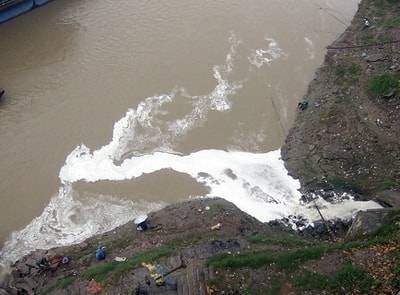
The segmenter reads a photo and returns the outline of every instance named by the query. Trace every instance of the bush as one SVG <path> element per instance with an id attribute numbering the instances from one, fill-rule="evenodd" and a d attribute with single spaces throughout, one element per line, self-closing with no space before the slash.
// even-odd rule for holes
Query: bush
<path id="1" fill-rule="evenodd" d="M 371 78 L 368 82 L 368 94 L 375 97 L 380 97 L 391 94 L 392 92 L 395 93 L 399 91 L 400 85 L 400 75 L 387 74 L 383 74 L 383 75 L 376 76 Z"/>

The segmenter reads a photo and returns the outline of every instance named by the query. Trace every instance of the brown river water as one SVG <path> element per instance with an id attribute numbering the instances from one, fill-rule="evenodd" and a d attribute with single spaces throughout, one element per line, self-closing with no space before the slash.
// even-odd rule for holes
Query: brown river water
<path id="1" fill-rule="evenodd" d="M 14 239 L 7 247 L 43 247 L 43 243 L 54 245 L 71 243 L 115 226 L 113 219 L 129 220 L 130 210 L 146 211 L 193 196 L 203 196 L 213 190 L 187 171 L 205 163 L 209 166 L 223 159 L 234 162 L 229 154 L 216 154 L 211 151 L 243 151 L 256 155 L 279 149 L 296 113 L 296 107 L 316 69 L 322 62 L 326 47 L 342 33 L 356 11 L 358 0 L 192 0 L 146 1 L 124 0 L 57 0 L 0 26 L 0 87 L 7 89 L 0 105 L 0 244 Z M 95 151 L 110 143 L 115 122 L 124 117 L 129 108 L 137 111 L 124 124 L 128 133 L 118 138 L 118 151 L 104 152 L 104 159 L 112 158 L 116 165 L 133 156 L 139 156 L 161 151 L 178 157 L 200 151 L 210 151 L 182 164 L 162 165 L 171 161 L 163 156 L 153 161 L 158 168 L 128 176 L 118 170 L 111 176 L 105 172 L 115 171 L 102 163 L 92 169 L 77 165 L 60 179 L 59 174 L 69 154 L 81 143 Z M 204 167 L 197 175 L 205 177 L 215 172 Z M 243 163 L 243 173 L 252 170 Z M 11 232 L 23 230 L 10 238 Z M 105 170 L 101 177 L 94 173 Z M 135 169 L 141 165 L 135 162 Z"/>

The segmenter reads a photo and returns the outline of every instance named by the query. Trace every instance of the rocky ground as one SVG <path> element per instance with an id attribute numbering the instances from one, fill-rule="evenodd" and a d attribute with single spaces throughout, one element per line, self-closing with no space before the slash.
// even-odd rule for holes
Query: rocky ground
<path id="1" fill-rule="evenodd" d="M 360 193 L 367 198 L 372 198 L 376 195 L 390 191 L 399 199 L 400 194 L 396 192 L 400 187 L 400 42 L 400 2 L 396 0 L 366 0 L 361 2 L 360 7 L 351 25 L 341 37 L 329 47 L 324 63 L 317 72 L 304 98 L 309 108 L 299 112 L 296 121 L 287 138 L 282 150 L 283 157 L 290 172 L 295 178 L 299 178 L 305 191 L 340 189 Z"/>
<path id="2" fill-rule="evenodd" d="M 346 236 L 341 236 L 339 232 L 334 232 L 335 240 L 328 241 L 309 237 L 309 232 L 304 236 L 294 234 L 290 229 L 259 222 L 226 201 L 219 199 L 204 199 L 173 205 L 149 215 L 151 228 L 143 232 L 137 231 L 133 223 L 129 223 L 106 234 L 92 238 L 79 245 L 36 252 L 16 262 L 11 273 L 0 285 L 0 294 L 286 294 L 394 294 L 400 287 L 400 212 L 392 209 L 364 212 L 357 217 Z M 96 261 L 95 250 L 99 244 L 106 246 L 106 260 Z M 40 268 L 37 264 L 45 256 L 51 265 Z M 68 263 L 62 264 L 62 257 L 68 257 Z"/>

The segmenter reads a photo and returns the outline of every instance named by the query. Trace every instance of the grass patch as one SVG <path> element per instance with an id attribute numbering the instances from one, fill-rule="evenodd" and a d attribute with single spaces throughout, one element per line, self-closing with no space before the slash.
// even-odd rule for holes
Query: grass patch
<path id="1" fill-rule="evenodd" d="M 128 259 L 124 262 L 117 262 L 115 261 L 102 263 L 87 269 L 82 273 L 83 278 L 89 280 L 93 279 L 98 282 L 102 282 L 108 279 L 112 280 L 116 280 L 120 278 L 124 273 L 138 266 L 144 262 L 151 262 L 162 257 L 170 255 L 173 251 L 172 247 L 165 246 L 161 246 L 161 247 L 148 250 L 140 253 Z"/>
<path id="2" fill-rule="evenodd" d="M 332 290 L 336 294 L 353 294 L 354 292 L 358 293 L 365 294 L 376 286 L 377 282 L 372 277 L 363 267 L 354 265 L 350 263 L 347 263 L 343 265 L 329 276 L 308 271 L 300 273 L 294 276 L 292 282 L 294 288 L 298 291 L 328 290 Z"/>
<path id="3" fill-rule="evenodd" d="M 339 291 L 343 294 L 353 294 L 353 292 L 360 292 L 365 295 L 375 285 L 374 280 L 368 272 L 363 268 L 359 266 L 356 266 L 350 263 L 347 263 L 344 265 L 334 273 L 332 275 L 330 279 L 329 285 L 331 289 Z"/>
<path id="4" fill-rule="evenodd" d="M 359 79 L 358 78 L 360 74 L 360 66 L 354 63 L 350 63 L 348 64 L 341 64 L 337 66 L 335 71 L 336 77 L 344 82 L 354 82 Z"/>
<path id="5" fill-rule="evenodd" d="M 375 97 L 381 97 L 394 93 L 398 92 L 400 89 L 400 75 L 398 74 L 382 74 L 384 75 L 380 75 L 370 78 L 368 82 L 367 89 L 368 94 Z"/>
<path id="6" fill-rule="evenodd" d="M 384 20 L 383 25 L 386 28 L 396 28 L 400 27 L 400 16 L 394 16 L 396 17 L 391 17 Z"/>
<path id="7" fill-rule="evenodd" d="M 331 246 L 323 245 L 321 246 L 307 247 L 300 249 L 284 251 L 278 253 L 269 251 L 263 251 L 251 252 L 233 255 L 223 254 L 213 256 L 208 259 L 207 264 L 215 267 L 224 268 L 240 268 L 244 267 L 257 268 L 274 263 L 279 268 L 288 270 L 298 266 L 306 261 L 320 258 L 323 255 L 331 250 Z"/>
<path id="8" fill-rule="evenodd" d="M 328 278 L 327 276 L 317 273 L 306 271 L 304 273 L 298 274 L 293 278 L 292 282 L 293 286 L 296 290 L 303 291 L 319 290 L 323 290 L 327 288 L 329 283 Z"/>
<path id="9" fill-rule="evenodd" d="M 283 235 L 253 235 L 248 237 L 247 239 L 249 242 L 261 244 L 275 244 L 290 247 L 300 247 L 304 246 L 315 245 L 319 243 L 320 242 L 315 241 L 311 241 L 300 237 L 297 235 L 285 234 L 281 234 Z"/>
<path id="10" fill-rule="evenodd" d="M 267 295 L 272 295 L 281 294 L 281 291 L 284 283 L 282 279 L 278 277 L 272 277 L 271 284 L 265 291 L 263 290 L 266 293 L 261 293 Z"/>

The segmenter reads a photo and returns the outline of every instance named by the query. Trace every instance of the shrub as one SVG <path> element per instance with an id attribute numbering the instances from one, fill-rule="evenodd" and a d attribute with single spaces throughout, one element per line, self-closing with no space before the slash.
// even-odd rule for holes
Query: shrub
<path id="1" fill-rule="evenodd" d="M 385 74 L 377 76 L 371 78 L 368 82 L 368 94 L 375 97 L 381 97 L 387 95 L 388 95 L 392 92 L 395 92 L 394 93 L 398 91 L 400 87 L 400 75 L 388 74 Z"/>

